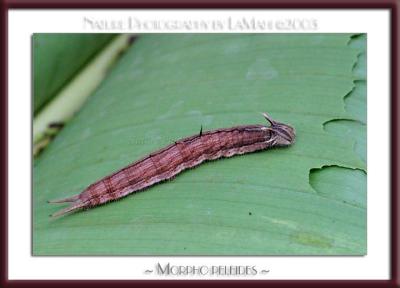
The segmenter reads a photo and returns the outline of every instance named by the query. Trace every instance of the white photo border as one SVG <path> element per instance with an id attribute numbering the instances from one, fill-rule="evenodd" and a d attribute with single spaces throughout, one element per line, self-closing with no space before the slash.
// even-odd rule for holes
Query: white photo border
<path id="1" fill-rule="evenodd" d="M 56 9 L 14 10 L 8 11 L 8 150 L 8 280 L 27 279 L 149 279 L 168 280 L 187 279 L 216 279 L 281 280 L 320 279 L 362 280 L 373 279 L 388 280 L 390 276 L 390 102 L 390 9 L 362 10 L 269 10 L 265 9 L 227 10 L 136 10 L 132 9 L 116 10 L 60 10 Z M 352 256 L 316 257 L 297 256 L 289 257 L 270 256 L 244 257 L 161 257 L 154 256 L 110 257 L 39 257 L 31 255 L 31 136 L 31 34 L 36 33 L 54 33 L 64 33 L 195 33 L 250 33 L 367 33 L 368 43 L 368 109 L 368 255 L 361 257 Z M 222 277 L 174 276 L 169 277 L 144 274 L 144 270 L 158 263 L 169 263 L 176 265 L 245 265 L 267 267 L 272 271 L 265 275 L 260 274 L 253 277 Z M 208 21 L 247 18 L 271 20 L 272 26 L 265 29 L 256 28 L 247 30 L 227 25 L 216 32 L 204 27 L 199 29 L 177 24 L 161 24 L 162 29 L 150 25 L 144 26 L 92 25 L 87 20 L 107 23 L 123 21 L 134 17 L 140 23 L 154 21 L 182 23 L 188 20 Z"/>

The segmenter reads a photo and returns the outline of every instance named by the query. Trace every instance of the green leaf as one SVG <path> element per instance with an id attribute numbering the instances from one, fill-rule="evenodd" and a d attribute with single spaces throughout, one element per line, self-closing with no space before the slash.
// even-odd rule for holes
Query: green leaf
<path id="1" fill-rule="evenodd" d="M 349 44 L 351 34 L 253 34 L 183 35 L 166 34 L 141 36 L 122 58 L 98 90 L 88 101 L 82 110 L 65 128 L 34 164 L 33 195 L 34 208 L 33 251 L 35 255 L 205 255 L 357 255 L 366 253 L 366 209 L 350 201 L 356 199 L 351 188 L 329 195 L 323 190 L 328 177 L 310 177 L 310 171 L 323 171 L 325 166 L 346 167 L 348 171 L 366 171 L 366 164 L 353 149 L 356 140 L 347 134 L 332 133 L 323 125 L 335 119 L 349 119 L 349 113 L 345 108 L 345 99 L 355 86 L 353 69 L 360 51 Z M 258 112 L 267 111 L 274 119 L 294 125 L 297 132 L 296 144 L 288 148 L 264 151 L 207 163 L 183 173 L 174 179 L 107 205 L 55 219 L 47 216 L 61 208 L 47 204 L 46 200 L 66 197 L 81 192 L 87 185 L 143 156 L 180 138 L 197 133 L 202 125 L 205 130 L 244 124 L 266 123 Z M 331 187 L 342 189 L 356 177 L 337 177 Z"/>
<path id="2" fill-rule="evenodd" d="M 33 41 L 34 80 L 34 113 L 36 114 L 46 103 L 52 99 L 55 95 L 91 58 L 111 40 L 115 34 L 49 34 L 33 34 Z"/>
<path id="3" fill-rule="evenodd" d="M 358 154 L 365 164 L 367 160 L 367 145 L 366 140 L 367 126 L 366 107 L 367 103 L 366 92 L 366 38 L 365 34 L 352 36 L 348 46 L 357 49 L 358 53 L 358 59 L 353 68 L 353 74 L 355 86 L 351 92 L 345 98 L 345 107 L 348 116 L 348 120 L 335 119 L 324 123 L 324 129 L 329 133 L 338 137 L 353 139 L 354 143 L 354 151 Z M 328 197 L 347 204 L 352 205 L 357 209 L 357 206 L 363 214 L 364 228 L 367 224 L 366 219 L 367 185 L 367 178 L 366 171 L 358 170 L 352 170 L 342 167 L 324 167 L 320 169 L 311 170 L 310 177 L 310 183 L 317 192 L 323 197 Z M 366 229 L 363 236 L 360 233 L 360 239 L 364 239 L 364 253 L 366 253 Z"/>

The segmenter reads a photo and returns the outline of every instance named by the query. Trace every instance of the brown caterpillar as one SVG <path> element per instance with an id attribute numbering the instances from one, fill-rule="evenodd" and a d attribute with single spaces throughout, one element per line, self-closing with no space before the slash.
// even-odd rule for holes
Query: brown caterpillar
<path id="1" fill-rule="evenodd" d="M 55 213 L 50 216 L 58 216 L 84 208 L 88 208 L 121 198 L 129 194 L 149 187 L 156 183 L 169 179 L 186 169 L 194 167 L 205 161 L 253 152 L 259 150 L 275 147 L 290 146 L 295 140 L 295 129 L 288 125 L 272 120 L 266 113 L 262 113 L 266 120 L 271 124 L 269 127 L 261 125 L 254 125 L 238 126 L 205 132 L 201 129 L 199 134 L 179 140 L 172 144 L 147 156 L 112 174 L 90 185 L 81 193 L 64 199 L 48 201 L 50 203 L 60 203 L 71 202 L 70 206 Z"/>

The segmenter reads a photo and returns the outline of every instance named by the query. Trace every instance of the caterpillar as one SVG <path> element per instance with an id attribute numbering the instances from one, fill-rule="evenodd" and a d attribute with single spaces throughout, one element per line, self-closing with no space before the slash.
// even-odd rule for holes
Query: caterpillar
<path id="1" fill-rule="evenodd" d="M 64 199 L 48 201 L 50 203 L 72 203 L 67 207 L 49 216 L 56 217 L 82 209 L 94 207 L 126 196 L 130 194 L 149 187 L 159 182 L 170 179 L 184 170 L 198 165 L 207 160 L 214 160 L 223 157 L 229 157 L 271 148 L 288 146 L 294 143 L 296 133 L 292 126 L 275 121 L 266 113 L 261 113 L 270 124 L 270 126 L 258 125 L 246 125 L 203 132 L 202 127 L 199 134 L 176 141 L 172 144 L 153 153 L 90 185 L 79 194 Z"/>

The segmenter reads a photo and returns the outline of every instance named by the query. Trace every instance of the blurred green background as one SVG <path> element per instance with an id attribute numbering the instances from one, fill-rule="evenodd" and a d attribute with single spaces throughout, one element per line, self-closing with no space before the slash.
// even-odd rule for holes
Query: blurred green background
<path id="1" fill-rule="evenodd" d="M 33 111 L 35 115 L 47 103 L 79 72 L 107 43 L 111 41 L 116 34 L 34 34 L 33 38 L 33 70 L 34 92 Z"/>

